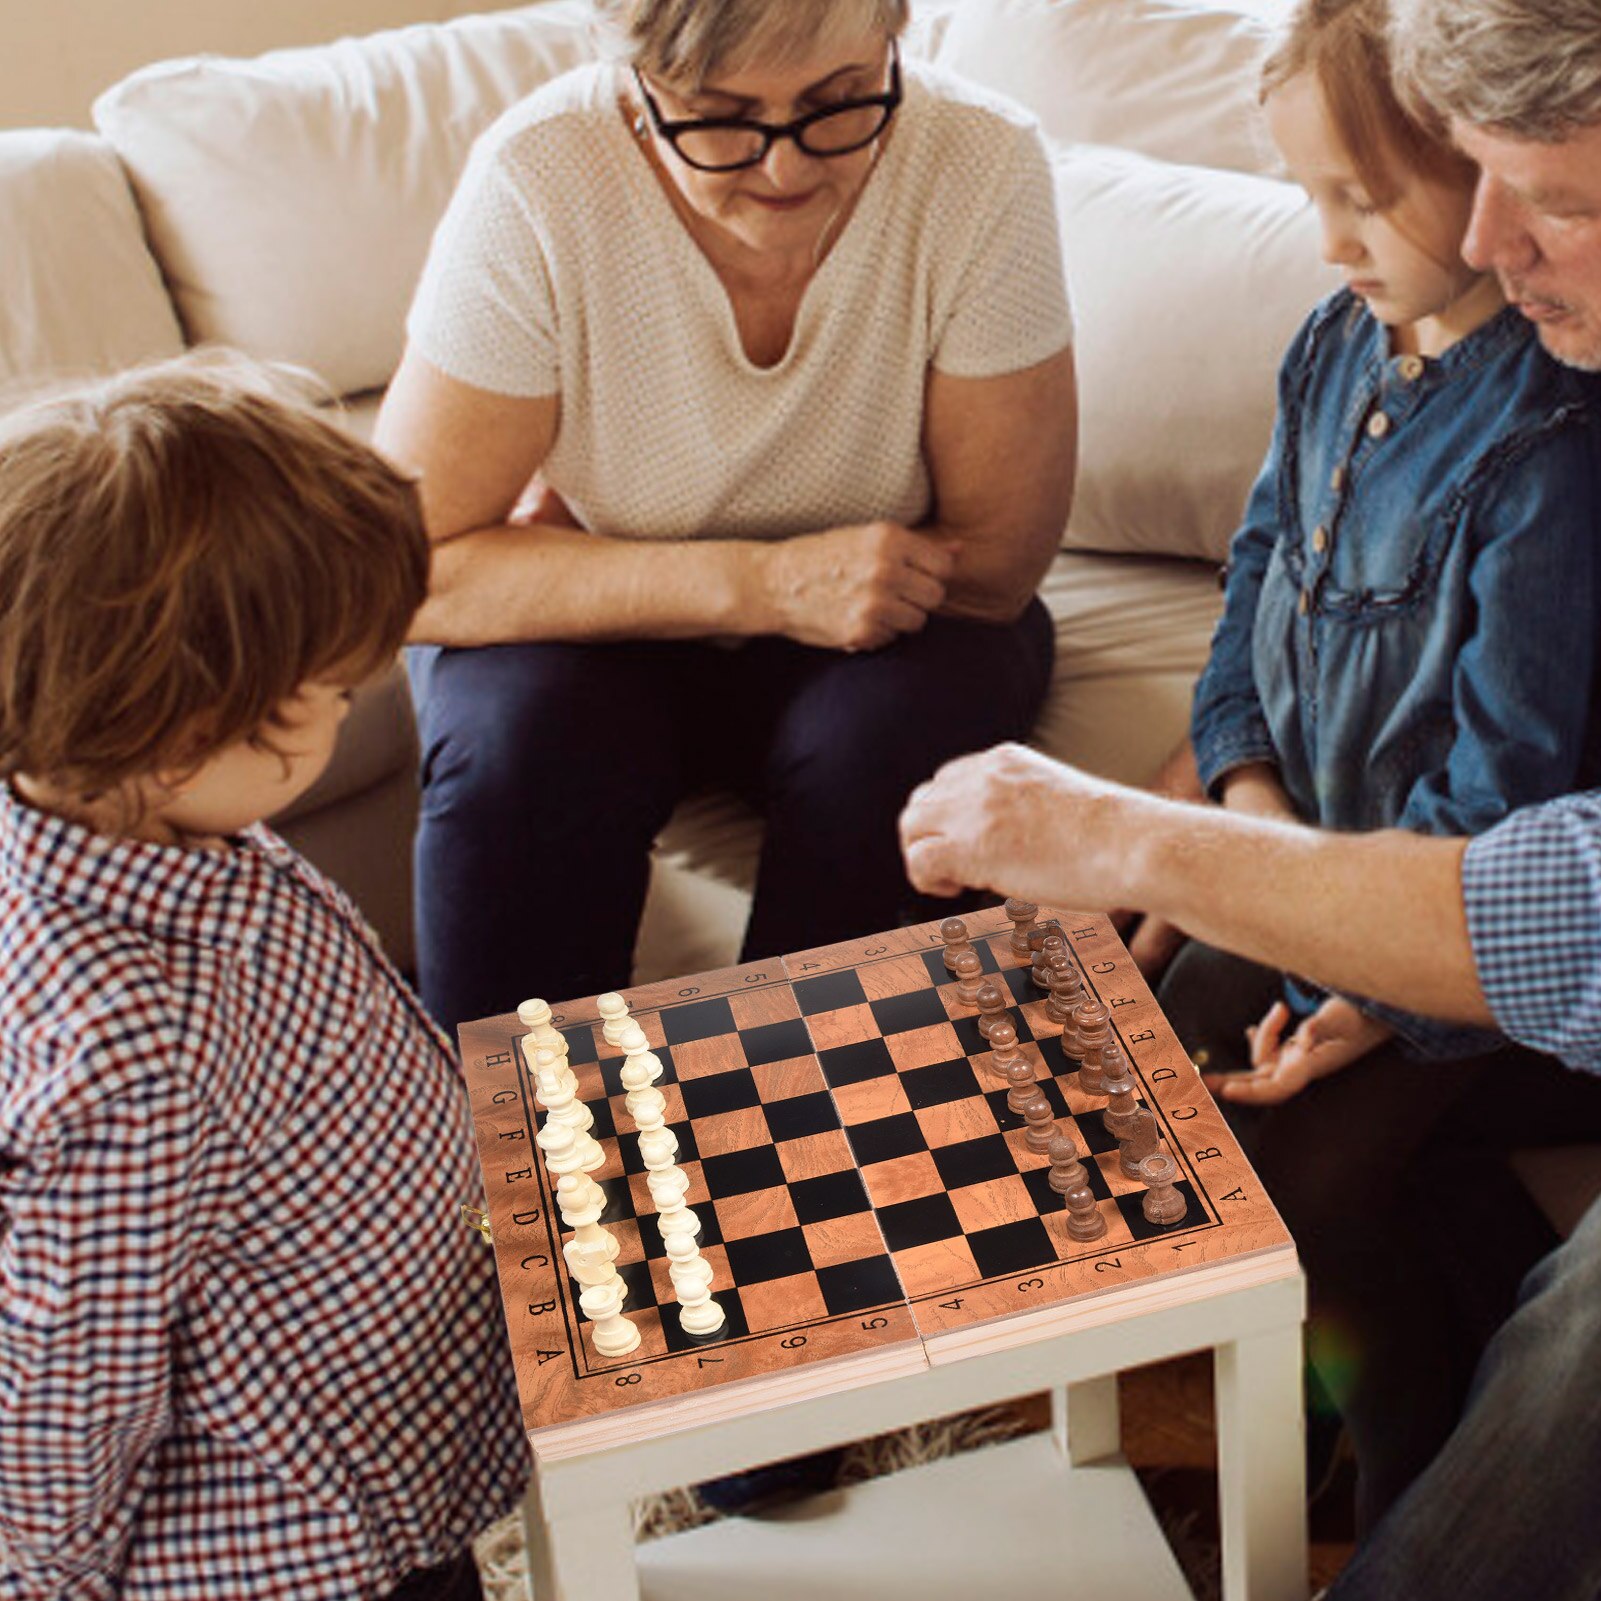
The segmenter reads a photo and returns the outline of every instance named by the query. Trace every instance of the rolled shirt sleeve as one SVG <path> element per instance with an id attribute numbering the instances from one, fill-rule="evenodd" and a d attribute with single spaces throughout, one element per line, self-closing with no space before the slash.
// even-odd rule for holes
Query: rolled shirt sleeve
<path id="1" fill-rule="evenodd" d="M 1463 889 L 1470 941 L 1483 990 L 1493 1015 L 1508 1037 L 1556 1056 L 1571 1068 L 1601 1072 L 1601 792 L 1588 792 L 1520 811 L 1468 844 L 1463 867 Z"/>

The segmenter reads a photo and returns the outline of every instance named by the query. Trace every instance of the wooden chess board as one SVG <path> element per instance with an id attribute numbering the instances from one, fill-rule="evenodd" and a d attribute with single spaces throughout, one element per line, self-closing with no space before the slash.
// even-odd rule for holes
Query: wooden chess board
<path id="1" fill-rule="evenodd" d="M 1085 1096 L 1029 971 L 1009 953 L 1010 923 L 998 908 L 965 919 L 984 967 L 1011 991 L 1010 1018 L 1059 1119 L 1083 1155 L 1109 1231 L 1089 1244 L 1069 1238 L 1064 1198 L 1049 1188 L 1047 1158 L 1029 1151 L 970 1008 L 958 999 L 936 922 L 743 967 L 622 992 L 663 1067 L 662 1090 L 726 1325 L 702 1340 L 679 1330 L 666 1257 L 619 1074 L 623 1053 L 603 1040 L 595 997 L 554 1007 L 606 1164 L 596 1170 L 641 1346 L 611 1361 L 596 1355 L 559 1247 L 566 1236 L 533 1135 L 541 1124 L 516 1014 L 465 1024 L 460 1032 L 503 1295 L 527 1428 L 542 1457 L 697 1425 L 723 1409 L 747 1409 L 908 1371 L 1049 1328 L 1095 1296 L 1289 1245 L 1287 1233 L 1127 953 L 1105 919 L 1040 911 L 1061 927 L 1089 988 L 1102 999 L 1179 1175 L 1187 1215 L 1165 1228 L 1143 1218 L 1143 1186 L 1120 1173 L 1117 1143 L 1101 1125 L 1104 1098 Z"/>

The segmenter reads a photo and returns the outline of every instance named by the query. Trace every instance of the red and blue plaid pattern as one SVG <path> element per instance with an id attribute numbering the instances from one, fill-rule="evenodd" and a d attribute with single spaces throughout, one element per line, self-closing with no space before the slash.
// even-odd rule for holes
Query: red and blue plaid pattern
<path id="1" fill-rule="evenodd" d="M 517 1504 L 528 1465 L 490 1251 L 462 1226 L 458 1209 L 481 1194 L 467 1105 L 453 1055 L 345 897 L 264 828 L 250 830 L 224 855 L 111 840 L 23 806 L 0 784 L 0 1447 L 0 1598 L 335 1598 L 380 1597 L 410 1573 L 454 1556 L 487 1523 Z"/>
<path id="2" fill-rule="evenodd" d="M 1499 1025 L 1513 1040 L 1555 1055 L 1575 1069 L 1601 1070 L 1601 792 L 1588 792 L 1522 810 L 1469 843 L 1463 867 L 1464 896 L 1472 946 L 1484 994 Z"/>

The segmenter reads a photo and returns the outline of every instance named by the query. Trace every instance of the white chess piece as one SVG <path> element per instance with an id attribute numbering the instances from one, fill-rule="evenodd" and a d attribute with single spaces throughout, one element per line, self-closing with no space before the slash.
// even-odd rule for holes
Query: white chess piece
<path id="1" fill-rule="evenodd" d="M 565 1057 L 570 1047 L 565 1037 L 552 1024 L 552 1008 L 542 999 L 535 998 L 522 1002 L 517 1009 L 518 1019 L 529 1032 L 523 1036 L 524 1054 L 531 1066 L 534 1052 L 541 1047 L 558 1051 Z"/>
<path id="2" fill-rule="evenodd" d="M 614 1047 L 620 1046 L 623 1032 L 629 1021 L 629 1009 L 623 996 L 615 992 L 608 992 L 598 997 L 597 1004 L 603 1024 L 603 1036 L 606 1042 Z"/>
<path id="3" fill-rule="evenodd" d="M 682 1169 L 674 1165 L 647 1173 L 647 1184 L 657 1208 L 659 1230 L 664 1241 L 669 1243 L 675 1235 L 687 1235 L 693 1240 L 700 1233 L 701 1225 L 697 1214 L 685 1204 L 684 1197 L 689 1186 L 689 1177 Z"/>
<path id="4" fill-rule="evenodd" d="M 641 1342 L 640 1332 L 620 1311 L 627 1291 L 622 1281 L 613 1268 L 607 1280 L 585 1288 L 580 1297 L 580 1308 L 594 1325 L 593 1342 L 597 1353 L 609 1358 L 625 1355 L 635 1349 Z"/>
<path id="5" fill-rule="evenodd" d="M 534 1077 L 537 1102 L 547 1110 L 548 1120 L 565 1125 L 584 1138 L 582 1146 L 586 1151 L 585 1168 L 592 1171 L 606 1160 L 602 1151 L 598 1161 L 589 1159 L 590 1147 L 599 1152 L 601 1147 L 587 1133 L 594 1123 L 593 1113 L 576 1096 L 576 1082 L 571 1072 L 537 1072 Z"/>
<path id="6" fill-rule="evenodd" d="M 716 1332 L 726 1321 L 725 1309 L 711 1296 L 710 1285 L 714 1274 L 710 1264 L 701 1253 L 692 1235 L 679 1233 L 668 1238 L 666 1243 L 670 1260 L 669 1273 L 680 1307 L 680 1324 L 686 1333 L 704 1335 Z"/>
<path id="7" fill-rule="evenodd" d="M 548 1119 L 545 1125 L 535 1136 L 535 1141 L 544 1154 L 547 1170 L 557 1178 L 557 1205 L 569 1226 L 578 1227 L 576 1216 L 569 1216 L 568 1211 L 592 1210 L 597 1219 L 605 1204 L 604 1192 L 586 1174 L 593 1167 L 592 1154 L 586 1147 L 601 1148 L 588 1134 Z"/>

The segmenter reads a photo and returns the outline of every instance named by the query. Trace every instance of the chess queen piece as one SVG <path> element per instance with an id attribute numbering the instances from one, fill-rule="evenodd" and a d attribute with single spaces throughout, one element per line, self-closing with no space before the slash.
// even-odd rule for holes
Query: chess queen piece
<path id="1" fill-rule="evenodd" d="M 1172 1158 L 1161 1151 L 1145 1158 L 1140 1165 L 1140 1178 L 1149 1187 L 1141 1207 L 1147 1221 L 1164 1226 L 1179 1222 L 1186 1216 L 1188 1208 L 1186 1199 L 1176 1188 L 1177 1168 Z"/>
<path id="2" fill-rule="evenodd" d="M 1004 905 L 1005 914 L 1015 925 L 1009 943 L 1011 954 L 1021 963 L 1031 963 L 1032 955 L 1028 941 L 1039 910 L 1037 905 L 1018 898 L 1008 898 Z"/>
<path id="3" fill-rule="evenodd" d="M 1107 1233 L 1107 1221 L 1101 1214 L 1085 1168 L 1072 1141 L 1061 1134 L 1051 1142 L 1047 1152 L 1051 1164 L 1048 1181 L 1052 1190 L 1064 1196 L 1068 1212 L 1067 1228 L 1071 1239 L 1086 1243 Z"/>

